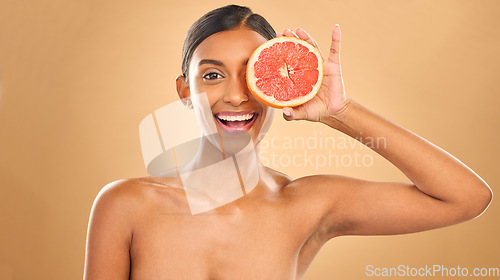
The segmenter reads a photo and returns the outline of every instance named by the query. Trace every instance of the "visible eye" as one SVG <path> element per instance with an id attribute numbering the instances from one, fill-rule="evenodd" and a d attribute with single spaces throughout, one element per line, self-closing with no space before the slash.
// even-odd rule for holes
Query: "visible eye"
<path id="1" fill-rule="evenodd" d="M 222 78 L 224 77 L 218 73 L 214 72 L 210 72 L 210 73 L 205 74 L 201 77 L 203 77 L 203 79 L 212 80 Z"/>

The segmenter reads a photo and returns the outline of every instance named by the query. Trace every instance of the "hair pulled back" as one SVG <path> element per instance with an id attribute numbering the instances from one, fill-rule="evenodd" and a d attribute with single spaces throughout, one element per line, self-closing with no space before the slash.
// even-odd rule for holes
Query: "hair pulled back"
<path id="1" fill-rule="evenodd" d="M 184 42 L 182 54 L 182 74 L 187 80 L 189 64 L 193 54 L 198 45 L 210 36 L 216 33 L 233 29 L 242 26 L 248 27 L 261 35 L 265 38 L 269 40 L 276 37 L 276 33 L 275 31 L 265 18 L 258 14 L 253 13 L 250 8 L 236 5 L 229 5 L 213 10 L 207 13 L 200 18 L 191 26 L 186 35 Z"/>

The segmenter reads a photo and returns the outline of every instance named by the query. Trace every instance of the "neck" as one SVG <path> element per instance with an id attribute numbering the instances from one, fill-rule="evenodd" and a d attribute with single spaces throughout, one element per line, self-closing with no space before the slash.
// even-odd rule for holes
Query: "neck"
<path id="1" fill-rule="evenodd" d="M 188 200 L 192 214 L 195 214 L 211 210 L 231 202 L 243 196 L 254 188 L 261 179 L 262 172 L 259 172 L 260 163 L 258 155 L 258 145 L 254 145 L 249 135 L 241 134 L 223 135 L 225 134 L 217 134 L 201 138 L 200 146 L 194 159 L 189 163 L 179 168 L 180 175 Z"/>

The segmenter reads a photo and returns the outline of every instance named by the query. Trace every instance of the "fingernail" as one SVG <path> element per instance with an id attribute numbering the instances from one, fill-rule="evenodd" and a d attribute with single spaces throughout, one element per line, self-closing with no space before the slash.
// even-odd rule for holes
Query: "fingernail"
<path id="1" fill-rule="evenodd" d="M 285 116 L 289 116 L 292 114 L 288 111 L 283 111 L 283 113 Z"/>

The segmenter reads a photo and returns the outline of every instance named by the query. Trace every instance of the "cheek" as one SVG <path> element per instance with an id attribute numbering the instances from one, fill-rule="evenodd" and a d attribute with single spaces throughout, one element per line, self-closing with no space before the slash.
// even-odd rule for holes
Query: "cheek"
<path id="1" fill-rule="evenodd" d="M 209 86 L 205 85 L 201 82 L 196 80 L 191 80 L 189 84 L 191 96 L 200 94 L 204 95 L 203 97 L 199 96 L 198 98 L 201 98 L 206 101 L 202 102 L 202 103 L 209 106 L 209 108 L 212 108 L 221 98 L 223 90 L 220 86 Z"/>
<path id="2" fill-rule="evenodd" d="M 222 98 L 226 89 L 225 87 L 226 85 L 222 82 L 218 84 L 212 85 L 208 85 L 203 83 L 203 81 L 202 81 L 194 79 L 190 81 L 190 86 L 191 94 L 199 94 L 204 93 L 207 97 L 210 104 L 212 106 L 218 101 Z"/>

